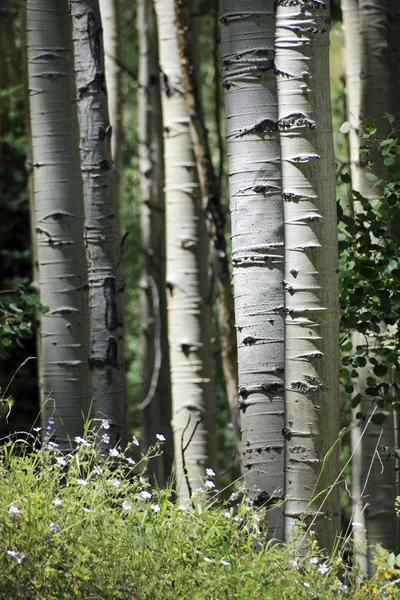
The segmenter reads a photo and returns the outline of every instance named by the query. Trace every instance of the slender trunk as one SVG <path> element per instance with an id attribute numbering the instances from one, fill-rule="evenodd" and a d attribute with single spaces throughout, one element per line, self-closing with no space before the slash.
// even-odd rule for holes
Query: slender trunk
<path id="1" fill-rule="evenodd" d="M 20 48 L 16 46 L 15 30 L 14 23 L 16 10 L 13 6 L 10 0 L 2 0 L 0 8 L 0 89 L 3 90 L 20 84 L 21 80 L 21 53 Z"/>
<path id="2" fill-rule="evenodd" d="M 236 442 L 237 456 L 241 457 L 240 418 L 238 394 L 237 348 L 234 315 L 234 305 L 230 277 L 225 236 L 225 217 L 221 201 L 219 181 L 213 166 L 207 128 L 205 124 L 201 90 L 200 67 L 197 59 L 198 53 L 196 48 L 198 40 L 194 38 L 190 25 L 190 13 L 194 12 L 195 0 L 175 0 L 175 9 L 184 91 L 191 119 L 192 131 L 201 191 L 209 222 L 209 231 L 211 239 L 211 256 L 217 296 L 217 306 L 222 358 L 222 364 L 232 424 Z"/>
<path id="3" fill-rule="evenodd" d="M 53 416 L 57 440 L 62 449 L 68 449 L 72 438 L 82 434 L 82 413 L 87 413 L 91 395 L 88 359 L 88 309 L 86 259 L 83 241 L 83 209 L 79 154 L 79 136 L 76 110 L 72 52 L 70 40 L 70 25 L 67 0 L 60 0 L 55 8 L 53 0 L 27 0 L 27 47 L 34 190 L 35 219 L 38 244 L 39 280 L 41 302 L 50 309 L 41 319 L 41 347 L 40 382 L 43 423 Z"/>
<path id="4" fill-rule="evenodd" d="M 221 7 L 222 76 L 225 95 L 229 177 L 232 225 L 232 253 L 238 350 L 239 388 L 245 485 L 248 494 L 255 502 L 271 508 L 283 497 L 284 479 L 284 421 L 283 378 L 284 356 L 283 223 L 280 153 L 276 80 L 274 70 L 274 48 L 275 18 L 273 1 L 251 0 L 244 5 L 240 0 L 222 0 Z M 268 536 L 283 539 L 283 517 L 281 506 L 268 512 Z"/>
<path id="5" fill-rule="evenodd" d="M 117 222 L 117 209 L 113 196 L 112 165 L 110 142 L 111 131 L 108 114 L 107 96 L 104 78 L 104 57 L 102 43 L 100 14 L 98 0 L 69 0 L 75 63 L 78 115 L 80 130 L 80 149 L 85 215 L 85 239 L 88 269 L 90 321 L 90 342 L 89 365 L 92 377 L 93 393 L 93 415 L 95 419 L 108 419 L 111 425 L 109 433 L 112 445 L 125 440 L 126 402 L 124 367 L 124 333 L 122 317 L 122 292 L 124 287 L 121 274 L 121 260 Z"/>
<path id="6" fill-rule="evenodd" d="M 387 19 L 388 41 L 388 70 L 389 92 L 388 112 L 394 116 L 395 120 L 393 124 L 397 128 L 400 124 L 400 0 L 387 0 Z"/>
<path id="7" fill-rule="evenodd" d="M 173 457 L 173 444 L 171 426 L 171 398 L 165 277 L 165 215 L 163 126 L 158 57 L 157 24 L 152 0 L 139 0 L 137 4 L 137 26 L 139 37 L 139 57 L 138 120 L 140 187 L 141 193 L 141 225 L 143 256 L 143 266 L 141 286 L 142 356 L 143 373 L 142 378 L 143 442 L 145 451 L 156 442 L 156 433 L 163 433 L 166 438 L 163 454 L 149 463 L 150 471 L 160 486 L 165 483 L 171 472 Z"/>
<path id="8" fill-rule="evenodd" d="M 108 97 L 108 102 L 110 122 L 112 128 L 111 145 L 111 151 L 114 164 L 114 184 L 115 188 L 114 193 L 115 202 L 119 211 L 120 203 L 120 189 L 122 146 L 122 102 L 119 35 L 118 29 L 119 17 L 118 0 L 99 0 L 103 33 L 105 73 Z"/>
<path id="9" fill-rule="evenodd" d="M 207 271 L 208 237 L 201 201 L 195 156 L 190 131 L 190 118 L 185 99 L 181 92 L 182 78 L 177 41 L 173 0 L 159 0 L 155 3 L 158 22 L 159 46 L 164 87 L 162 95 L 164 122 L 166 216 L 167 285 L 169 290 L 167 302 L 172 392 L 172 423 L 174 438 L 177 482 L 181 499 L 188 496 L 188 486 L 182 481 L 185 461 L 188 472 L 188 480 L 192 491 L 201 486 L 207 467 L 212 467 L 216 457 L 216 448 L 214 430 L 214 397 L 210 332 L 210 307 L 208 301 L 208 275 Z"/>
<path id="10" fill-rule="evenodd" d="M 288 541 L 303 517 L 308 525 L 312 523 L 320 546 L 331 552 L 339 530 L 338 487 L 330 488 L 338 473 L 338 448 L 333 449 L 339 433 L 339 389 L 338 385 L 339 351 L 338 257 L 337 250 L 335 175 L 329 83 L 329 4 L 311 0 L 305 6 L 278 0 L 276 16 L 276 52 L 275 63 L 278 83 L 279 127 L 281 134 L 282 172 L 285 230 L 285 460 L 285 536 Z"/>

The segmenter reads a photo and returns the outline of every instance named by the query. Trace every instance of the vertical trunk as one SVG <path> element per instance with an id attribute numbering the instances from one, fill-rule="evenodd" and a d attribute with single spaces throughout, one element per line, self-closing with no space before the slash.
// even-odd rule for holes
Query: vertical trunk
<path id="1" fill-rule="evenodd" d="M 400 124 L 400 0 L 387 0 L 387 19 L 388 41 L 388 71 L 389 93 L 388 112 L 395 117 L 394 126 L 398 127 Z"/>
<path id="2" fill-rule="evenodd" d="M 206 125 L 205 125 L 201 91 L 200 66 L 198 60 L 198 41 L 190 27 L 190 14 L 195 12 L 195 0 L 175 0 L 175 7 L 184 91 L 191 118 L 193 137 L 203 203 L 206 208 L 209 221 L 209 231 L 211 239 L 211 256 L 217 296 L 217 306 L 222 358 L 222 364 L 232 424 L 236 442 L 237 456 L 241 458 L 240 419 L 238 396 L 237 353 L 233 296 L 231 285 L 225 236 L 225 218 L 221 202 L 219 181 L 213 166 Z"/>
<path id="3" fill-rule="evenodd" d="M 329 5 L 312 0 L 305 5 L 278 0 L 276 18 L 276 54 L 275 63 L 278 83 L 279 127 L 281 132 L 282 178 L 285 230 L 285 461 L 285 534 L 287 541 L 304 516 L 307 524 L 312 523 L 321 547 L 331 552 L 339 529 L 338 488 L 328 489 L 338 475 L 338 450 L 332 450 L 339 433 L 339 392 L 338 383 L 339 357 L 339 322 L 335 176 L 329 84 Z"/>
<path id="4" fill-rule="evenodd" d="M 170 385 L 165 276 L 165 206 L 164 181 L 163 129 L 158 54 L 157 29 L 153 0 L 139 0 L 137 4 L 137 26 L 139 37 L 139 58 L 138 121 L 140 186 L 141 194 L 141 223 L 143 258 L 143 266 L 141 288 L 142 350 L 143 379 L 142 390 L 143 425 L 143 441 L 145 450 L 155 443 L 157 433 L 163 433 L 167 438 L 162 456 L 149 462 L 149 468 L 159 485 L 164 485 L 171 472 L 173 454 L 171 424 L 171 392 Z"/>
<path id="5" fill-rule="evenodd" d="M 283 435 L 284 423 L 283 377 L 284 357 L 283 224 L 280 152 L 276 79 L 274 71 L 274 44 L 275 22 L 274 1 L 252 0 L 244 4 L 238 0 L 222 0 L 221 7 L 222 74 L 225 96 L 229 178 L 232 226 L 232 254 L 238 351 L 239 381 L 244 474 L 247 493 L 258 505 L 263 504 L 271 508 L 283 497 L 284 439 Z M 283 518 L 281 506 L 268 511 L 269 537 L 283 539 Z"/>
<path id="6" fill-rule="evenodd" d="M 122 111 L 121 88 L 120 49 L 118 30 L 118 21 L 119 15 L 118 4 L 118 0 L 99 0 L 103 30 L 104 50 L 105 71 L 108 99 L 110 122 L 112 128 L 111 145 L 111 151 L 114 164 L 114 184 L 115 188 L 114 195 L 116 204 L 119 210 L 120 171 L 121 167 L 122 145 Z"/>
<path id="7" fill-rule="evenodd" d="M 361 51 L 360 25 L 358 5 L 358 0 L 341 0 L 341 6 L 343 18 L 343 25 L 345 45 L 344 48 L 344 61 L 346 85 L 346 105 L 347 113 L 346 117 L 350 125 L 349 135 L 350 169 L 352 186 L 356 191 L 361 189 L 360 177 L 364 178 L 364 174 L 359 165 L 360 155 L 359 151 L 360 145 L 359 131 L 360 125 L 360 93 Z"/>
<path id="8" fill-rule="evenodd" d="M 16 9 L 13 6 L 10 0 L 2 0 L 0 8 L 0 89 L 3 90 L 20 84 L 21 80 L 21 53 L 15 42 L 15 37 L 14 22 Z"/>
<path id="9" fill-rule="evenodd" d="M 162 99 L 164 122 L 166 215 L 166 238 L 169 334 L 172 396 L 172 423 L 175 449 L 177 482 L 181 499 L 188 496 L 188 487 L 182 480 L 185 460 L 191 490 L 201 487 L 206 468 L 211 466 L 216 457 L 213 408 L 214 398 L 212 364 L 212 352 L 210 340 L 210 315 L 207 266 L 208 246 L 208 236 L 201 201 L 196 163 L 190 131 L 190 119 L 187 105 L 181 92 L 182 81 L 176 32 L 173 0 L 156 0 L 156 9 L 158 24 L 159 46 L 164 84 Z"/>
<path id="10" fill-rule="evenodd" d="M 82 434 L 82 412 L 87 412 L 91 395 L 88 362 L 88 309 L 86 261 L 83 240 L 83 211 L 79 156 L 79 136 L 76 112 L 72 51 L 70 41 L 68 0 L 60 0 L 55 9 L 53 0 L 27 0 L 27 49 L 33 167 L 35 218 L 38 246 L 39 278 L 41 302 L 50 309 L 41 319 L 41 345 L 40 384 L 44 423 L 53 415 L 58 443 L 63 450 L 69 448 L 71 438 Z"/>
<path id="11" fill-rule="evenodd" d="M 102 43 L 100 14 L 98 0 L 70 0 L 70 7 L 75 63 L 78 115 L 80 130 L 80 149 L 85 215 L 85 239 L 88 269 L 90 320 L 90 342 L 89 365 L 92 376 L 94 406 L 92 415 L 97 419 L 106 419 L 110 421 L 110 436 L 112 444 L 125 440 L 126 401 L 124 371 L 124 334 L 122 318 L 122 295 L 123 285 L 120 266 L 120 252 L 117 222 L 117 209 L 113 196 L 110 143 L 111 129 L 109 123 L 106 89 L 104 79 L 104 59 Z"/>

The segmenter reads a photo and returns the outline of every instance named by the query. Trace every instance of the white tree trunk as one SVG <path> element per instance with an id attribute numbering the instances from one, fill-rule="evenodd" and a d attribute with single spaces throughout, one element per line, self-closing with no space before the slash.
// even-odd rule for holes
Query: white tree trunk
<path id="1" fill-rule="evenodd" d="M 163 433 L 167 439 L 163 448 L 163 454 L 150 462 L 148 467 L 160 486 L 164 484 L 170 475 L 173 457 L 173 444 L 171 426 L 171 398 L 165 277 L 165 218 L 163 126 L 158 55 L 157 26 L 153 0 L 139 0 L 137 4 L 137 28 L 139 36 L 138 117 L 139 161 L 141 201 L 141 232 L 143 255 L 143 266 L 141 286 L 142 362 L 143 444 L 145 451 L 156 442 L 156 433 Z"/>
<path id="2" fill-rule="evenodd" d="M 253 0 L 244 3 L 238 0 L 222 0 L 221 7 L 222 72 L 225 95 L 229 179 L 232 226 L 232 251 L 239 372 L 239 388 L 245 485 L 248 494 L 259 505 L 263 504 L 271 508 L 283 497 L 284 477 L 284 403 L 283 399 L 284 335 L 283 247 L 283 213 L 281 189 L 281 172 L 276 79 L 274 71 L 274 44 L 275 22 L 273 1 Z M 268 536 L 283 539 L 283 523 L 282 506 L 268 511 Z"/>
<path id="3" fill-rule="evenodd" d="M 39 281 L 41 302 L 50 309 L 41 319 L 41 363 L 39 367 L 43 423 L 53 416 L 57 441 L 62 449 L 68 449 L 75 436 L 82 434 L 82 412 L 87 413 L 91 396 L 88 360 L 88 346 L 89 336 L 86 261 L 83 238 L 83 209 L 79 154 L 79 137 L 75 97 L 72 50 L 70 40 L 70 24 L 67 0 L 60 0 L 55 8 L 53 0 L 28 0 L 26 5 L 28 76 L 32 145 L 34 197 L 35 214 L 31 216 L 35 220 L 38 244 Z"/>
<path id="4" fill-rule="evenodd" d="M 296 530 L 301 519 L 305 518 L 308 526 L 312 521 L 320 546 L 330 551 L 339 531 L 338 488 L 329 489 L 338 473 L 338 450 L 334 449 L 326 459 L 339 434 L 339 342 L 338 263 L 337 250 L 335 176 L 329 84 L 329 5 L 313 0 L 305 5 L 278 0 L 276 16 L 276 50 L 275 65 L 277 74 L 282 163 L 282 181 L 285 228 L 285 374 L 285 537 L 289 541 L 291 533 Z M 314 500 L 322 490 L 327 490 Z"/>
<path id="5" fill-rule="evenodd" d="M 118 26 L 119 20 L 118 0 L 99 0 L 103 32 L 105 71 L 108 99 L 110 122 L 112 128 L 111 147 L 112 156 L 114 163 L 114 180 L 115 189 L 114 193 L 116 203 L 119 209 L 119 198 L 121 161 L 122 153 L 122 104 L 121 81 L 120 54 L 120 48 Z"/>
<path id="6" fill-rule="evenodd" d="M 80 129 L 80 147 L 85 215 L 85 238 L 88 268 L 90 320 L 90 345 L 89 364 L 92 375 L 93 395 L 93 416 L 97 419 L 108 419 L 111 426 L 109 432 L 112 444 L 125 440 L 126 401 L 124 369 L 124 332 L 122 318 L 122 295 L 123 285 L 120 266 L 121 260 L 117 222 L 117 209 L 113 197 L 112 164 L 110 145 L 111 129 L 109 123 L 106 88 L 104 78 L 104 59 L 102 43 L 100 14 L 98 0 L 70 0 L 70 9 L 74 50 L 78 114 Z"/>
<path id="7" fill-rule="evenodd" d="M 206 468 L 211 466 L 216 457 L 215 437 L 214 398 L 212 363 L 212 352 L 210 340 L 210 315 L 207 267 L 208 247 L 208 236 L 203 212 L 194 152 L 190 131 L 190 119 L 185 99 L 182 93 L 182 79 L 177 41 L 173 0 L 157 0 L 155 4 L 158 22 L 160 61 L 164 84 L 162 99 L 164 119 L 166 219 L 167 285 L 169 289 L 167 296 L 172 394 L 172 423 L 174 438 L 177 482 L 180 498 L 188 498 L 188 487 L 183 479 L 182 449 L 190 442 L 184 454 L 191 490 L 202 486 Z"/>

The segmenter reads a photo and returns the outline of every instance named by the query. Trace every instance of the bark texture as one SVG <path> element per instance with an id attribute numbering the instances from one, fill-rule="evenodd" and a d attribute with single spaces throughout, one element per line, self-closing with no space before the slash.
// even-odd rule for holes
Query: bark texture
<path id="1" fill-rule="evenodd" d="M 126 401 L 124 369 L 124 332 L 122 318 L 122 298 L 123 284 L 120 267 L 120 249 L 117 222 L 117 208 L 113 198 L 112 163 L 110 147 L 111 128 L 109 123 L 107 97 L 104 74 L 104 57 L 102 43 L 100 14 L 98 0 L 70 0 L 70 7 L 75 63 L 78 114 L 80 129 L 80 150 L 85 216 L 85 239 L 88 269 L 90 321 L 90 342 L 89 365 L 92 377 L 93 395 L 93 416 L 97 419 L 107 419 L 110 423 L 109 435 L 113 444 L 125 440 Z"/>
<path id="2" fill-rule="evenodd" d="M 68 1 L 60 0 L 55 8 L 53 0 L 28 0 L 26 7 L 28 74 L 32 145 L 34 198 L 35 213 L 32 217 L 36 224 L 40 295 L 41 302 L 50 309 L 41 319 L 41 348 L 40 383 L 43 423 L 53 416 L 56 437 L 61 449 L 69 449 L 71 439 L 82 434 L 82 412 L 87 413 L 91 396 L 88 360 L 88 341 L 89 337 L 86 260 L 83 239 L 83 209 L 79 154 L 79 135 L 77 118 Z"/>
<path id="3" fill-rule="evenodd" d="M 282 507 L 273 507 L 283 497 L 284 479 L 284 420 L 283 379 L 284 357 L 283 222 L 280 151 L 276 78 L 274 71 L 274 48 L 275 18 L 273 1 L 252 0 L 244 4 L 238 0 L 221 0 L 221 31 L 222 73 L 226 112 L 226 128 L 232 231 L 232 252 L 238 355 L 239 381 L 244 476 L 247 493 L 259 505 L 265 505 L 271 509 L 268 513 L 268 536 L 283 539 L 283 520 Z"/>
<path id="4" fill-rule="evenodd" d="M 210 248 L 216 294 L 223 371 L 233 430 L 235 434 L 237 458 L 241 461 L 240 415 L 238 397 L 237 347 L 234 314 L 234 306 L 225 235 L 225 217 L 221 199 L 219 181 L 213 165 L 203 109 L 198 45 L 198 38 L 194 36 L 190 21 L 191 15 L 195 14 L 197 2 L 193 0 L 175 0 L 175 9 L 184 91 L 191 119 L 193 137 L 203 203 L 209 220 Z"/>
<path id="5" fill-rule="evenodd" d="M 284 204 L 285 238 L 285 458 L 285 536 L 288 541 L 302 519 L 315 530 L 320 546 L 330 552 L 339 529 L 338 489 L 330 487 L 338 473 L 338 450 L 332 449 L 339 434 L 339 390 L 337 373 L 339 369 L 339 315 L 335 177 L 329 82 L 329 43 L 330 15 L 329 4 L 320 1 L 290 2 L 278 0 L 276 16 L 276 50 L 275 65 L 277 73 L 282 162 L 282 185 Z"/>
<path id="6" fill-rule="evenodd" d="M 143 442 L 145 450 L 155 443 L 157 433 L 163 433 L 166 438 L 163 455 L 149 462 L 150 471 L 160 486 L 165 483 L 171 472 L 173 456 L 173 444 L 171 426 L 171 398 L 165 277 L 165 216 L 163 122 L 162 115 L 158 53 L 157 28 L 153 0 L 139 0 L 137 4 L 137 26 L 139 37 L 138 135 L 139 139 L 139 160 L 141 203 L 141 226 L 143 257 L 143 267 L 141 285 L 142 355 L 143 374 L 142 393 L 143 425 Z"/>
<path id="7" fill-rule="evenodd" d="M 172 423 L 174 438 L 177 483 L 180 497 L 184 500 L 188 495 L 188 487 L 184 480 L 184 460 L 192 492 L 203 484 L 206 467 L 212 467 L 216 457 L 213 378 L 210 333 L 210 314 L 207 266 L 208 246 L 208 235 L 203 211 L 194 151 L 190 130 L 190 118 L 185 99 L 182 93 L 182 77 L 179 58 L 173 0 L 157 0 L 155 4 L 158 23 L 160 62 L 163 80 L 162 100 L 164 120 L 166 219 L 167 298 L 172 394 Z"/>

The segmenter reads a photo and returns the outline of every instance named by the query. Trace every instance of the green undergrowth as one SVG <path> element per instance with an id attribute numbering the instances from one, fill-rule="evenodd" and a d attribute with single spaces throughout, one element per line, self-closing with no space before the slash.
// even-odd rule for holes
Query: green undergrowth
<path id="1" fill-rule="evenodd" d="M 189 505 L 179 505 L 171 488 L 161 490 L 151 485 L 146 476 L 146 464 L 162 450 L 163 436 L 159 435 L 149 454 L 142 457 L 135 437 L 125 450 L 108 447 L 107 423 L 103 422 L 99 430 L 76 439 L 73 452 L 63 454 L 52 440 L 50 420 L 43 445 L 39 444 L 39 431 L 28 434 L 25 440 L 6 440 L 0 451 L 0 599 L 5 600 L 54 600 L 75 598 L 96 600 L 163 599 L 264 599 L 359 598 L 390 597 L 386 586 L 391 582 L 366 582 L 358 592 L 355 585 L 356 573 L 339 558 L 326 559 L 319 553 L 314 540 L 310 540 L 306 556 L 296 561 L 294 546 L 268 542 L 257 555 L 251 550 L 254 539 L 260 540 L 267 515 L 260 509 L 255 509 L 239 491 L 232 491 L 230 501 L 222 502 L 216 489 L 214 473 L 210 469 L 202 490 L 196 490 Z M 96 440 L 101 440 L 101 454 Z"/>

